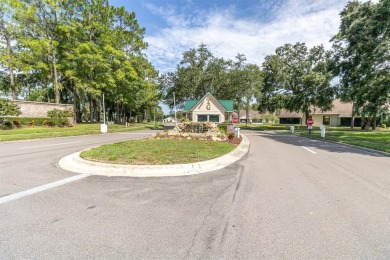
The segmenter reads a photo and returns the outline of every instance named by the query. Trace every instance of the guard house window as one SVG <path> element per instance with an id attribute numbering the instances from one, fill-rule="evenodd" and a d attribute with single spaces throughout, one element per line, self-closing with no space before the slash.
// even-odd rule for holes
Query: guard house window
<path id="1" fill-rule="evenodd" d="M 330 116 L 323 116 L 323 125 L 330 125 Z"/>
<path id="2" fill-rule="evenodd" d="M 207 121 L 207 117 L 209 116 L 206 115 L 198 115 L 198 120 L 196 121 L 201 122 L 203 122 Z"/>
<path id="3" fill-rule="evenodd" d="M 209 115 L 209 122 L 220 122 L 219 115 Z"/>

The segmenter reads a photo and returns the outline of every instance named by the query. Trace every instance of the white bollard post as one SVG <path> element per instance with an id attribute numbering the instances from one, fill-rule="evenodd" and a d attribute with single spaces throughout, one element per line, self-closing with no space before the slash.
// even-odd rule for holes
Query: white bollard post
<path id="1" fill-rule="evenodd" d="M 101 133 L 107 133 L 107 124 L 101 124 L 100 127 Z"/>
<path id="2" fill-rule="evenodd" d="M 293 135 L 295 130 L 294 127 L 294 126 L 290 126 L 290 131 Z"/>
<path id="3" fill-rule="evenodd" d="M 324 138 L 325 138 L 325 133 L 326 132 L 325 128 L 326 130 L 325 125 L 321 125 L 320 127 L 321 131 L 321 137 Z"/>

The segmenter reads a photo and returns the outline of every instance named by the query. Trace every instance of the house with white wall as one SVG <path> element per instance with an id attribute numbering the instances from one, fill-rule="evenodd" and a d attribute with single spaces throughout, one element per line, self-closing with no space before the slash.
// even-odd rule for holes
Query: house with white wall
<path id="1" fill-rule="evenodd" d="M 207 93 L 205 96 L 200 99 L 196 100 L 186 100 L 185 105 L 184 111 L 187 115 L 187 119 L 188 119 L 194 122 L 207 122 L 222 123 L 228 120 L 232 120 L 233 106 L 233 100 L 217 100 L 211 93 Z"/>

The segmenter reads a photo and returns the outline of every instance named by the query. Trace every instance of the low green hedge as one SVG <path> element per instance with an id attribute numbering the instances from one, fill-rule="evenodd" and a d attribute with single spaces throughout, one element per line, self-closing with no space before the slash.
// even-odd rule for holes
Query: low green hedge
<path id="1" fill-rule="evenodd" d="M 34 125 L 38 126 L 47 125 L 47 123 L 50 119 L 51 118 L 41 117 L 33 117 L 35 118 L 29 117 L 0 117 L 0 120 L 15 122 L 18 122 L 21 124 L 19 125 Z M 16 125 L 15 123 L 13 124 Z"/>
<path id="2" fill-rule="evenodd" d="M 221 133 L 225 133 L 233 131 L 232 130 L 228 128 L 230 126 L 234 124 L 228 123 L 221 123 L 217 125 L 218 128 Z"/>
<path id="3" fill-rule="evenodd" d="M 1 128 L 7 130 L 7 129 L 11 129 L 15 127 L 28 126 L 53 126 L 62 127 L 68 125 L 68 119 L 66 118 L 43 118 L 33 117 L 35 118 L 29 117 L 0 117 L 0 122 Z"/>

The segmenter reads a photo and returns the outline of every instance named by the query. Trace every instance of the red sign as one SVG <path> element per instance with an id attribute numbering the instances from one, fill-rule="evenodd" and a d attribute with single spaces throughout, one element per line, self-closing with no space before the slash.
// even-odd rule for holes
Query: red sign
<path id="1" fill-rule="evenodd" d="M 233 123 L 238 123 L 238 118 L 237 117 L 233 117 L 232 120 Z"/>
<path id="2" fill-rule="evenodd" d="M 307 125 L 311 126 L 311 124 L 312 126 L 314 122 L 312 118 L 309 118 L 307 121 Z"/>

